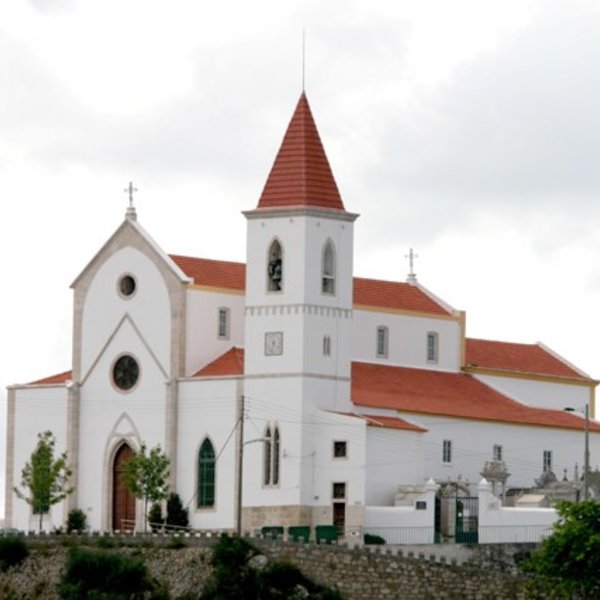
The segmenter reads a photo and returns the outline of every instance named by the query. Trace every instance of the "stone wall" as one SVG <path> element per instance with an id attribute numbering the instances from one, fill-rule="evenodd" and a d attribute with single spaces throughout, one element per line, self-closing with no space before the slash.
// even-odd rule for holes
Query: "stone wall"
<path id="1" fill-rule="evenodd" d="M 321 546 L 265 540 L 250 539 L 270 559 L 288 561 L 296 565 L 310 578 L 320 583 L 339 589 L 347 600 L 362 600 L 386 598 L 437 599 L 461 597 L 461 600 L 523 598 L 524 579 L 516 567 L 515 559 L 532 549 L 533 545 L 514 545 L 446 546 L 449 553 L 459 556 L 459 560 L 445 558 L 444 546 L 434 546 L 437 556 L 414 552 L 425 548 L 420 546 L 410 549 L 403 547 L 350 548 L 345 546 Z M 186 592 L 199 592 L 209 572 L 210 548 L 216 538 L 183 538 L 187 547 L 170 550 L 171 539 L 158 537 L 130 536 L 125 538 L 114 538 L 115 550 L 143 557 L 153 576 L 165 582 L 174 598 Z M 57 598 L 55 591 L 67 554 L 69 544 L 94 542 L 90 539 L 55 538 L 49 536 L 33 541 L 31 555 L 23 564 L 0 575 L 0 598 L 8 597 L 6 589 L 18 592 L 20 598 L 42 598 L 50 600 Z"/>

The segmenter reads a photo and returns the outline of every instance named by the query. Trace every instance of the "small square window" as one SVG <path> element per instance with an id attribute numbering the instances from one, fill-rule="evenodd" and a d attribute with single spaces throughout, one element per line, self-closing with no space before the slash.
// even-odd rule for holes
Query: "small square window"
<path id="1" fill-rule="evenodd" d="M 333 483 L 333 499 L 345 499 L 346 497 L 346 484 L 344 483 Z"/>
<path id="2" fill-rule="evenodd" d="M 334 458 L 347 458 L 347 441 L 333 441 L 333 452 Z"/>

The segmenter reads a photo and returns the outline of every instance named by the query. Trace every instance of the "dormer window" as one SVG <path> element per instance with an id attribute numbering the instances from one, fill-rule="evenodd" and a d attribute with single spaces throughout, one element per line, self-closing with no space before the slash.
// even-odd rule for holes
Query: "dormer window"
<path id="1" fill-rule="evenodd" d="M 275 292 L 281 291 L 283 288 L 283 274 L 282 247 L 278 240 L 274 240 L 269 248 L 267 270 L 268 291 Z"/>
<path id="2" fill-rule="evenodd" d="M 335 251 L 332 242 L 328 241 L 325 246 L 322 259 L 322 293 L 331 295 L 335 294 Z"/>

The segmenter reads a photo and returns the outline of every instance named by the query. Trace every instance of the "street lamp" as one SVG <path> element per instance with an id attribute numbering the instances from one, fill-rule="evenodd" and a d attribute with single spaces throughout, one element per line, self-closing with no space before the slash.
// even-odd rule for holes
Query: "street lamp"
<path id="1" fill-rule="evenodd" d="M 585 424 L 584 429 L 585 438 L 584 455 L 584 472 L 583 489 L 584 491 L 583 496 L 586 501 L 589 497 L 589 483 L 588 479 L 589 467 L 589 403 L 586 403 L 584 409 Z M 572 407 L 565 407 L 564 410 L 570 412 L 579 412 Z"/>

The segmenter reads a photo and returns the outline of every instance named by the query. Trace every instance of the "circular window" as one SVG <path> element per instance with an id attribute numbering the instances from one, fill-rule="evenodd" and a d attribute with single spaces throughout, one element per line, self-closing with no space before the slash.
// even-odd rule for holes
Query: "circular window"
<path id="1" fill-rule="evenodd" d="M 124 355 L 117 360 L 113 368 L 113 379 L 117 387 L 122 390 L 127 391 L 133 388 L 137 382 L 139 377 L 139 366 L 136 360 L 131 355 Z"/>
<path id="2" fill-rule="evenodd" d="M 130 275 L 124 275 L 119 281 L 119 290 L 122 296 L 127 297 L 131 296 L 135 292 L 136 288 L 136 282 L 134 278 Z"/>

